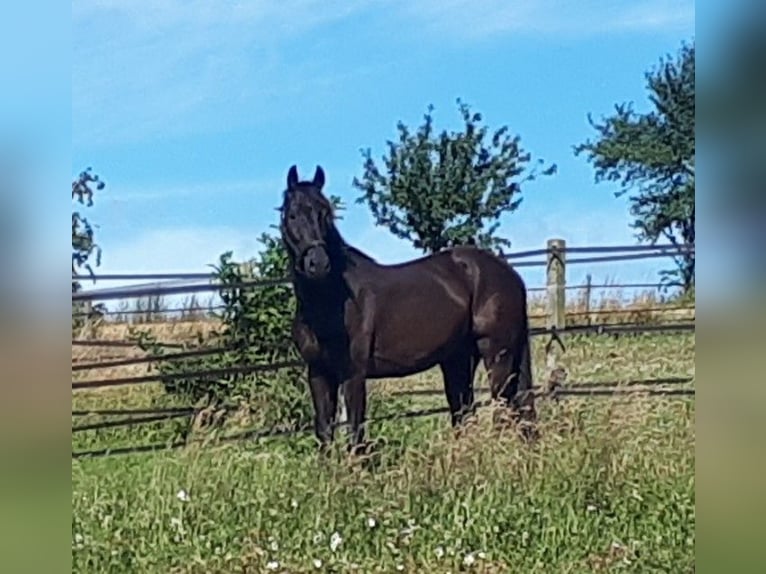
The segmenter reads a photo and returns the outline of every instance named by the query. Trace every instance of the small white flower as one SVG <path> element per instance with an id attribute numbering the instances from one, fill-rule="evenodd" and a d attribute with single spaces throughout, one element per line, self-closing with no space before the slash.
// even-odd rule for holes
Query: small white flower
<path id="1" fill-rule="evenodd" d="M 469 553 L 464 557 L 463 562 L 466 566 L 470 567 L 471 566 L 475 563 L 475 558 L 473 554 Z"/>
<path id="2" fill-rule="evenodd" d="M 404 566 L 400 564 L 397 564 L 396 566 L 396 570 L 399 571 L 404 571 Z"/>
<path id="3" fill-rule="evenodd" d="M 191 499 L 190 498 L 189 494 L 184 489 L 180 489 L 182 490 L 179 490 L 176 496 L 181 502 L 187 502 Z"/>
<path id="4" fill-rule="evenodd" d="M 437 559 L 441 559 L 445 554 L 444 549 L 442 546 L 437 546 L 435 550 L 435 552 Z"/>
<path id="5" fill-rule="evenodd" d="M 323 563 L 322 562 L 320 559 L 314 559 L 313 562 L 313 564 L 316 569 L 320 569 L 321 568 Z"/>
<path id="6" fill-rule="evenodd" d="M 279 567 L 279 562 L 275 561 L 271 561 L 266 564 L 266 568 L 269 570 L 277 570 Z"/>
<path id="7" fill-rule="evenodd" d="M 298 508 L 298 504 L 297 500 L 293 499 L 291 501 L 291 506 L 293 509 L 297 509 Z"/>
<path id="8" fill-rule="evenodd" d="M 367 525 L 369 529 L 375 528 L 376 524 L 377 524 L 376 520 L 372 517 L 369 517 L 367 520 Z"/>
<path id="9" fill-rule="evenodd" d="M 316 533 L 313 537 L 313 541 L 315 544 L 319 544 L 322 540 L 323 539 L 323 535 L 320 533 Z"/>
<path id="10" fill-rule="evenodd" d="M 270 545 L 270 549 L 274 552 L 278 551 L 279 549 L 279 545 L 277 541 L 275 540 L 271 540 Z"/>
<path id="11" fill-rule="evenodd" d="M 79 544 L 81 544 L 84 540 L 83 536 L 81 534 L 77 533 L 76 533 L 74 537 L 75 542 Z"/>
<path id="12" fill-rule="evenodd" d="M 482 551 L 480 551 L 477 553 L 477 557 L 482 560 L 485 560 L 486 558 L 486 553 Z"/>
<path id="13" fill-rule="evenodd" d="M 596 506 L 592 504 L 588 504 L 586 508 L 587 511 L 590 512 L 594 512 L 598 509 L 597 508 Z"/>
<path id="14" fill-rule="evenodd" d="M 334 532 L 331 536 L 330 541 L 330 547 L 331 551 L 335 552 L 340 546 L 342 543 L 342 539 L 338 532 Z"/>

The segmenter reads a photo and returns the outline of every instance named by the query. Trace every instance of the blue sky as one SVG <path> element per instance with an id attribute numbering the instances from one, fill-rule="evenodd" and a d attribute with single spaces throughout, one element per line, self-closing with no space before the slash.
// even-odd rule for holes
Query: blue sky
<path id="1" fill-rule="evenodd" d="M 399 119 L 411 126 L 418 124 L 429 103 L 434 105 L 437 127 L 451 129 L 460 126 L 455 101 L 458 96 L 482 113 L 489 127 L 509 126 L 532 155 L 558 164 L 558 174 L 524 186 L 521 209 L 503 220 L 500 232 L 512 241 L 514 250 L 542 247 L 548 237 L 560 236 L 571 245 L 635 243 L 625 200 L 613 198 L 614 186 L 594 183 L 591 165 L 573 155 L 572 146 L 594 135 L 586 116 L 610 114 L 616 102 L 633 101 L 639 110 L 647 107 L 644 73 L 695 35 L 693 1 L 632 0 L 620 1 L 378 0 L 362 2 L 296 0 L 211 3 L 194 0 L 81 0 L 72 3 L 71 175 L 89 165 L 108 182 L 92 213 L 104 251 L 102 272 L 203 271 L 226 249 L 243 259 L 258 252 L 257 237 L 275 221 L 287 170 L 294 163 L 307 178 L 320 163 L 327 173 L 327 192 L 342 196 L 350 207 L 339 224 L 346 239 L 385 263 L 400 261 L 418 255 L 409 245 L 374 225 L 365 205 L 354 204 L 353 176 L 361 174 L 361 148 L 370 147 L 379 158 Z M 573 284 L 590 272 L 595 280 L 654 281 L 662 260 L 570 267 L 568 277 Z M 543 283 L 540 269 L 522 270 L 530 286 Z"/>

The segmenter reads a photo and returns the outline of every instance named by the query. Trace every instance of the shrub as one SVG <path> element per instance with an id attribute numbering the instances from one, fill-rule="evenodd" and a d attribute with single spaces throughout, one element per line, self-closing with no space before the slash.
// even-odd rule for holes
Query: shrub
<path id="1" fill-rule="evenodd" d="M 278 238 L 265 233 L 259 238 L 264 247 L 255 260 L 243 265 L 233 262 L 231 252 L 223 253 L 215 270 L 215 277 L 223 286 L 219 294 L 223 303 L 223 311 L 214 315 L 221 320 L 220 326 L 204 337 L 199 331 L 195 341 L 183 350 L 223 348 L 221 353 L 174 361 L 159 361 L 154 367 L 167 393 L 200 406 L 232 406 L 245 407 L 256 414 L 260 423 L 267 424 L 303 425 L 311 418 L 311 404 L 305 383 L 305 367 L 299 366 L 274 371 L 236 373 L 213 376 L 198 373 L 215 369 L 271 364 L 279 362 L 300 362 L 290 336 L 290 327 L 295 308 L 291 284 L 278 281 L 286 278 L 287 255 Z M 143 350 L 161 356 L 169 352 L 147 331 L 132 329 L 131 336 Z M 276 281 L 272 284 L 254 287 L 241 284 L 256 281 Z"/>

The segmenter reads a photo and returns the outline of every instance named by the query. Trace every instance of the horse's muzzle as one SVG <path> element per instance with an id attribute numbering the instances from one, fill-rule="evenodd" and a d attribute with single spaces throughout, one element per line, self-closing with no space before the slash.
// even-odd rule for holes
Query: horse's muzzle
<path id="1" fill-rule="evenodd" d="M 330 260 L 325 244 L 316 244 L 307 248 L 302 255 L 300 263 L 302 272 L 308 277 L 312 279 L 323 279 L 330 273 Z"/>

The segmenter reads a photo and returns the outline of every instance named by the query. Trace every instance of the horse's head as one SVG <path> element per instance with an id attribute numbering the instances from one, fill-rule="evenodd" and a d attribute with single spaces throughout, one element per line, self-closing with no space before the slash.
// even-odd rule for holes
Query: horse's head
<path id="1" fill-rule="evenodd" d="M 323 195 L 322 190 L 325 180 L 324 172 L 320 166 L 317 167 L 312 181 L 299 181 L 296 165 L 288 171 L 287 184 L 281 209 L 281 218 L 280 231 L 295 271 L 309 279 L 320 280 L 325 278 L 330 274 L 332 266 L 332 252 L 334 239 L 334 216 L 332 203 Z"/>

